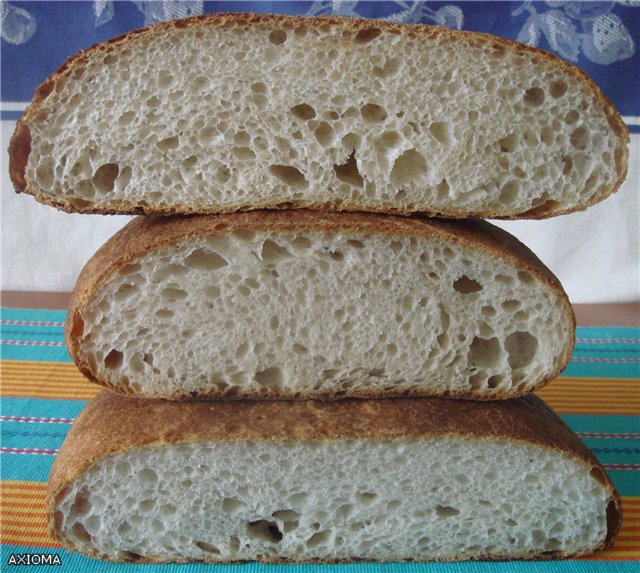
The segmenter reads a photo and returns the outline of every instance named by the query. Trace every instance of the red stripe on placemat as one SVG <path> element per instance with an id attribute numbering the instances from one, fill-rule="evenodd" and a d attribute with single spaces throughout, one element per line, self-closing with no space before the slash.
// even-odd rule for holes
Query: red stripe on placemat
<path id="1" fill-rule="evenodd" d="M 606 363 L 640 363 L 640 358 L 622 358 L 618 359 L 614 358 L 598 358 L 576 357 L 571 357 L 569 361 L 576 362 L 583 362 Z"/>
<path id="2" fill-rule="evenodd" d="M 0 344 L 9 345 L 39 346 L 46 346 L 65 347 L 65 342 L 45 341 L 30 341 L 8 340 L 0 340 Z"/>
<path id="3" fill-rule="evenodd" d="M 10 320 L 0 320 L 0 324 L 10 325 L 29 326 L 44 326 L 63 327 L 65 322 L 34 321 Z"/>
<path id="4" fill-rule="evenodd" d="M 56 455 L 59 450 L 51 449 L 30 449 L 20 448 L 0 447 L 0 453 L 15 454 L 24 454 L 29 455 L 33 454 L 38 455 Z"/>
<path id="5" fill-rule="evenodd" d="M 68 418 L 45 418 L 31 417 L 9 416 L 0 416 L 0 421 L 13 422 L 40 423 L 53 423 L 72 424 L 74 421 L 74 419 Z"/>
<path id="6" fill-rule="evenodd" d="M 579 437 L 592 438 L 640 438 L 640 433 L 604 433 L 582 432 L 575 432 Z"/>
<path id="7" fill-rule="evenodd" d="M 640 464 L 603 464 L 604 468 L 608 470 L 640 470 Z"/>

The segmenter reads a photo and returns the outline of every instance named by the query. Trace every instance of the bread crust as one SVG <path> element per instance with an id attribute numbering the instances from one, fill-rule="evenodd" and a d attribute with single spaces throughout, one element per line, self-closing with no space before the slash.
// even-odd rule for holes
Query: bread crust
<path id="1" fill-rule="evenodd" d="M 343 234 L 409 236 L 446 242 L 507 261 L 541 281 L 564 302 L 565 319 L 570 323 L 571 337 L 556 368 L 533 388 L 519 391 L 494 390 L 440 393 L 434 394 L 432 390 L 390 391 L 351 390 L 338 394 L 314 391 L 295 395 L 301 399 L 331 399 L 347 397 L 434 396 L 488 400 L 512 398 L 543 387 L 560 373 L 567 364 L 575 343 L 575 316 L 568 298 L 559 281 L 531 250 L 507 232 L 487 222 L 479 220 L 452 221 L 418 217 L 398 217 L 365 213 L 347 213 L 319 212 L 306 210 L 272 211 L 267 210 L 223 215 L 203 215 L 188 217 L 140 217 L 128 223 L 98 250 L 82 270 L 69 303 L 69 310 L 65 327 L 65 337 L 70 355 L 82 373 L 91 381 L 120 393 L 134 395 L 133 391 L 126 387 L 112 385 L 95 377 L 80 354 L 80 339 L 84 328 L 83 311 L 100 285 L 121 268 L 163 245 L 180 243 L 193 237 L 211 235 L 226 235 L 238 230 L 276 232 L 334 232 Z M 212 389 L 210 393 L 192 394 L 157 394 L 157 398 L 185 400 L 213 398 L 220 399 L 290 399 L 294 397 L 290 392 L 274 389 L 258 392 L 240 392 L 234 395 L 224 394 Z"/>
<path id="2" fill-rule="evenodd" d="M 47 506 L 51 537 L 71 550 L 77 550 L 60 533 L 55 516 L 57 500 L 67 487 L 84 472 L 103 458 L 136 449 L 154 446 L 202 442 L 289 442 L 354 440 L 377 441 L 423 440 L 441 437 L 480 440 L 498 440 L 531 444 L 570 457 L 586 467 L 608 492 L 607 523 L 608 533 L 596 550 L 612 544 L 621 524 L 621 500 L 608 476 L 596 458 L 545 402 L 534 396 L 492 403 L 435 399 L 347 400 L 336 402 L 267 402 L 247 401 L 232 404 L 221 402 L 174 403 L 161 400 L 145 400 L 123 397 L 107 391 L 103 391 L 92 399 L 73 425 L 54 463 L 47 488 Z M 569 553 L 538 554 L 533 552 L 516 556 L 493 556 L 492 560 L 518 557 L 523 559 L 569 557 Z M 264 556 L 264 562 L 285 562 Z M 137 561 L 155 562 L 160 560 L 149 557 Z"/>
<path id="3" fill-rule="evenodd" d="M 331 16 L 311 17 L 242 13 L 217 13 L 164 22 L 130 32 L 80 51 L 68 59 L 36 89 L 33 99 L 18 122 L 9 145 L 9 173 L 16 191 L 32 195 L 40 202 L 68 212 L 103 214 L 132 214 L 163 215 L 232 212 L 242 210 L 281 207 L 270 203 L 238 204 L 221 209 L 205 208 L 196 204 L 185 204 L 170 208 L 115 201 L 109 209 L 82 204 L 78 201 L 67 202 L 42 195 L 25 174 L 31 148 L 31 135 L 29 126 L 43 111 L 43 102 L 56 89 L 58 84 L 82 72 L 87 62 L 136 42 L 141 42 L 175 29 L 194 29 L 207 26 L 225 28 L 246 25 L 260 27 L 294 29 L 302 27 L 319 29 L 336 27 L 347 32 L 358 32 L 372 29 L 385 31 L 394 34 L 406 34 L 412 38 L 440 38 L 444 41 L 455 42 L 462 40 L 479 47 L 489 46 L 500 51 L 508 50 L 561 69 L 570 78 L 584 84 L 593 95 L 593 105 L 600 106 L 620 143 L 615 161 L 617 177 L 610 187 L 603 187 L 587 201 L 573 208 L 561 208 L 551 201 L 525 212 L 505 214 L 492 211 L 473 213 L 473 217 L 512 219 L 540 219 L 583 210 L 604 199 L 619 189 L 626 177 L 628 169 L 629 137 L 628 128 L 612 103 L 586 73 L 552 53 L 489 34 L 466 31 L 454 31 L 445 27 L 422 24 L 402 24 L 377 20 Z M 395 214 L 409 214 L 409 209 L 399 209 L 391 203 L 374 206 L 355 202 L 339 204 L 335 202 L 321 203 L 307 202 L 283 207 L 334 210 L 367 211 Z M 470 217 L 469 213 L 463 210 L 440 211 L 426 208 L 413 210 L 436 217 L 455 218 Z"/>

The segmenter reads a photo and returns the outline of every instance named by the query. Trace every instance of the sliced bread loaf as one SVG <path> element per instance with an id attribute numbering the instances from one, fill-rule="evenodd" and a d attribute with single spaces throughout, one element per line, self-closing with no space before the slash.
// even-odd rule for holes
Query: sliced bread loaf
<path id="1" fill-rule="evenodd" d="M 94 398 L 75 423 L 55 461 L 48 486 L 47 499 L 51 536 L 65 547 L 92 557 L 121 561 L 271 561 L 432 560 L 554 558 L 581 555 L 611 544 L 620 526 L 620 500 L 602 467 L 569 428 L 539 399 L 533 396 L 507 401 L 488 403 L 434 399 L 352 400 L 333 402 L 204 402 L 184 403 L 126 398 L 104 391 Z"/>
<path id="2" fill-rule="evenodd" d="M 346 396 L 433 395 L 489 400 L 526 394 L 555 377 L 566 364 L 573 346 L 575 325 L 572 309 L 558 281 L 530 251 L 507 233 L 487 223 L 445 221 L 384 215 L 297 210 L 248 212 L 216 216 L 137 218 L 108 241 L 89 262 L 79 278 L 70 306 L 66 329 L 68 349 L 82 372 L 91 379 L 121 393 L 168 398 L 329 398 Z"/>
<path id="3" fill-rule="evenodd" d="M 582 71 L 549 53 L 489 35 L 426 26 L 353 19 L 224 14 L 164 23 L 122 36 L 77 54 L 41 85 L 17 127 L 10 145 L 10 169 L 15 188 L 63 210 L 100 213 L 208 213 L 288 206 L 405 213 L 418 212 L 450 217 L 546 217 L 585 208 L 615 192 L 627 174 L 627 127 L 609 101 Z"/>

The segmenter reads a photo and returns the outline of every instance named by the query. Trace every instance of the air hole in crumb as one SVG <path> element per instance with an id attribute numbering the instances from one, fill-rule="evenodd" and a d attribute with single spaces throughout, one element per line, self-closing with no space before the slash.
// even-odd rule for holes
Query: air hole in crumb
<path id="1" fill-rule="evenodd" d="M 520 190 L 520 182 L 513 180 L 509 180 L 511 181 L 507 181 L 500 191 L 500 198 L 502 202 L 509 203 L 513 203 L 517 198 L 519 194 Z"/>
<path id="2" fill-rule="evenodd" d="M 364 505 L 369 505 L 374 501 L 377 496 L 377 494 L 376 493 L 364 492 L 360 492 L 356 494 L 356 500 L 360 503 Z"/>
<path id="3" fill-rule="evenodd" d="M 84 487 L 77 493 L 73 503 L 70 509 L 70 514 L 73 514 L 74 516 L 81 515 L 86 515 L 92 507 L 90 502 L 89 493 L 86 487 Z"/>
<path id="4" fill-rule="evenodd" d="M 313 548 L 326 543 L 329 539 L 330 535 L 330 530 L 326 530 L 324 531 L 320 531 L 314 534 L 308 538 L 305 544 L 307 548 Z"/>
<path id="5" fill-rule="evenodd" d="M 587 128 L 582 126 L 575 129 L 572 133 L 570 137 L 570 142 L 573 147 L 579 150 L 583 150 L 587 148 L 589 140 L 589 132 Z"/>
<path id="6" fill-rule="evenodd" d="M 135 113 L 132 111 L 128 111 L 123 113 L 122 113 L 118 120 L 118 124 L 121 126 L 125 126 L 131 124 L 135 117 Z"/>
<path id="7" fill-rule="evenodd" d="M 600 469 L 596 467 L 590 471 L 590 476 L 600 483 L 602 485 L 606 486 L 607 484 L 607 479 L 604 473 L 601 469 Z"/>
<path id="8" fill-rule="evenodd" d="M 302 172 L 293 166 L 283 165 L 271 165 L 269 168 L 270 173 L 277 177 L 281 181 L 285 184 L 300 190 L 308 188 L 308 183 Z"/>
<path id="9" fill-rule="evenodd" d="M 390 58 L 386 59 L 384 64 L 382 67 L 376 66 L 373 69 L 373 75 L 377 77 L 384 78 L 393 77 L 399 72 L 402 60 L 398 57 L 394 58 Z"/>
<path id="10" fill-rule="evenodd" d="M 105 193 L 112 191 L 114 187 L 115 180 L 120 172 L 119 165 L 114 163 L 108 163 L 99 167 L 96 171 L 93 177 L 93 184 L 96 190 L 100 192 Z"/>
<path id="11" fill-rule="evenodd" d="M 383 106 L 371 103 L 366 103 L 360 110 L 363 119 L 367 122 L 380 122 L 384 121 L 387 117 L 387 113 Z"/>
<path id="12" fill-rule="evenodd" d="M 580 113 L 576 110 L 570 110 L 565 116 L 564 120 L 567 124 L 571 125 L 575 123 L 576 123 L 580 116 Z"/>
<path id="13" fill-rule="evenodd" d="M 282 539 L 283 535 L 275 522 L 264 520 L 259 520 L 257 521 L 251 522 L 247 525 L 246 532 L 247 537 L 250 539 L 260 540 L 271 543 L 279 543 Z"/>
<path id="14" fill-rule="evenodd" d="M 277 261 L 281 259 L 291 257 L 291 253 L 286 249 L 270 239 L 266 239 L 263 243 L 260 256 L 263 261 L 268 262 L 272 262 Z"/>
<path id="15" fill-rule="evenodd" d="M 357 249 L 363 249 L 365 245 L 361 241 L 353 239 L 350 239 L 346 241 L 348 245 Z"/>
<path id="16" fill-rule="evenodd" d="M 298 512 L 291 510 L 277 510 L 271 516 L 283 522 L 283 529 L 285 533 L 292 531 L 298 527 L 299 523 L 300 514 Z"/>
<path id="17" fill-rule="evenodd" d="M 395 160 L 394 165 L 391 171 L 391 181 L 394 186 L 402 186 L 419 180 L 424 177 L 427 169 L 427 163 L 424 157 L 414 149 L 411 149 L 406 151 Z"/>
<path id="18" fill-rule="evenodd" d="M 119 302 L 126 300 L 132 296 L 139 291 L 138 287 L 135 285 L 127 284 L 123 284 L 115 291 L 114 295 L 114 299 Z"/>
<path id="19" fill-rule="evenodd" d="M 450 517 L 455 516 L 460 514 L 459 510 L 453 507 L 449 506 L 437 505 L 436 508 L 436 514 L 440 517 Z"/>
<path id="20" fill-rule="evenodd" d="M 301 236 L 297 236 L 292 242 L 293 245 L 298 248 L 302 249 L 306 249 L 311 247 L 312 245 L 311 241 L 309 238 Z"/>
<path id="21" fill-rule="evenodd" d="M 233 512 L 242 507 L 245 506 L 245 503 L 237 499 L 233 498 L 225 497 L 222 503 L 222 507 L 223 511 L 228 512 Z"/>
<path id="22" fill-rule="evenodd" d="M 124 561 L 129 562 L 135 562 L 139 561 L 144 558 L 139 554 L 134 552 L 128 551 L 121 551 L 120 556 Z"/>
<path id="23" fill-rule="evenodd" d="M 355 133 L 351 132 L 342 137 L 341 142 L 344 148 L 350 149 L 351 151 L 355 151 L 360 145 L 361 141 L 361 137 Z"/>
<path id="24" fill-rule="evenodd" d="M 168 309 L 160 309 L 156 311 L 155 316 L 162 319 L 164 318 L 169 319 L 173 317 L 174 316 L 174 312 L 172 310 Z"/>
<path id="25" fill-rule="evenodd" d="M 508 312 L 513 312 L 519 309 L 521 305 L 521 303 L 519 300 L 511 299 L 503 302 L 501 305 L 504 310 Z"/>
<path id="26" fill-rule="evenodd" d="M 525 91 L 524 96 L 524 101 L 527 105 L 535 107 L 540 106 L 544 101 L 545 97 L 545 93 L 541 88 L 537 87 L 533 87 Z"/>
<path id="27" fill-rule="evenodd" d="M 287 38 L 287 35 L 285 31 L 276 29 L 272 31 L 269 35 L 269 40 L 272 44 L 277 45 L 284 44 Z"/>
<path id="28" fill-rule="evenodd" d="M 80 540 L 86 542 L 91 542 L 92 537 L 81 522 L 75 522 L 72 528 L 73 534 Z"/>
<path id="29" fill-rule="evenodd" d="M 495 275 L 495 280 L 500 283 L 509 286 L 513 284 L 513 278 L 507 275 L 499 274 Z"/>
<path id="30" fill-rule="evenodd" d="M 109 352 L 109 353 L 104 360 L 105 367 L 111 370 L 120 368 L 123 362 L 123 353 L 114 349 Z"/>
<path id="31" fill-rule="evenodd" d="M 549 91 L 550 95 L 554 98 L 558 98 L 562 96 L 567 92 L 568 86 L 564 80 L 555 80 L 551 85 Z"/>
<path id="32" fill-rule="evenodd" d="M 276 367 L 270 367 L 256 373 L 254 377 L 257 383 L 261 386 L 267 388 L 276 389 L 281 387 L 283 382 L 283 374 L 280 368 Z"/>
<path id="33" fill-rule="evenodd" d="M 194 542 L 197 547 L 206 552 L 218 555 L 220 554 L 220 550 L 216 547 L 208 543 L 200 541 L 195 541 L 197 542 Z"/>
<path id="34" fill-rule="evenodd" d="M 181 289 L 173 288 L 169 287 L 164 289 L 160 292 L 160 296 L 166 301 L 173 302 L 186 299 L 188 295 L 187 292 Z"/>
<path id="35" fill-rule="evenodd" d="M 179 136 L 173 136 L 164 139 L 160 141 L 156 144 L 159 149 L 163 151 L 166 151 L 178 148 L 179 144 Z"/>
<path id="36" fill-rule="evenodd" d="M 368 28 L 359 31 L 355 37 L 355 43 L 366 43 L 371 41 L 378 37 L 382 32 L 379 28 Z"/>
<path id="37" fill-rule="evenodd" d="M 440 121 L 438 122 L 434 122 L 429 126 L 429 130 L 431 134 L 436 140 L 444 145 L 450 145 L 452 136 L 451 135 L 451 127 L 449 123 Z"/>
<path id="38" fill-rule="evenodd" d="M 196 249 L 184 259 L 184 265 L 192 269 L 209 270 L 216 270 L 224 267 L 228 265 L 227 261 L 217 253 L 211 251 L 207 251 L 203 249 Z"/>
<path id="39" fill-rule="evenodd" d="M 316 112 L 313 107 L 305 103 L 302 103 L 291 108 L 290 110 L 292 114 L 300 119 L 304 120 L 308 120 L 312 119 L 316 116 Z"/>
<path id="40" fill-rule="evenodd" d="M 327 146 L 331 144 L 334 140 L 335 134 L 332 127 L 326 122 L 321 122 L 315 130 L 314 135 L 317 141 L 323 146 Z"/>
<path id="41" fill-rule="evenodd" d="M 251 85 L 251 89 L 253 93 L 258 93 L 262 94 L 267 93 L 267 89 L 266 85 L 262 82 L 256 82 Z"/>
<path id="42" fill-rule="evenodd" d="M 231 153 L 238 159 L 242 161 L 247 160 L 253 159 L 256 157 L 255 153 L 251 148 L 247 147 L 235 147 L 231 149 Z"/>
<path id="43" fill-rule="evenodd" d="M 500 375 L 494 375 L 490 377 L 489 377 L 487 381 L 487 384 L 489 388 L 494 389 L 498 387 L 503 380 L 503 377 Z"/>
<path id="44" fill-rule="evenodd" d="M 458 292 L 462 294 L 467 294 L 477 292 L 482 290 L 483 286 L 478 282 L 470 278 L 465 275 L 464 274 L 453 283 L 453 288 Z"/>
<path id="45" fill-rule="evenodd" d="M 517 275 L 519 280 L 523 283 L 529 285 L 534 283 L 535 281 L 534 277 L 528 272 L 526 271 L 518 271 Z"/>
<path id="46" fill-rule="evenodd" d="M 510 367 L 515 370 L 529 365 L 533 360 L 538 348 L 538 342 L 537 338 L 527 332 L 521 331 L 510 334 L 505 340 L 505 348 L 508 354 L 508 362 Z"/>
<path id="47" fill-rule="evenodd" d="M 518 139 L 516 133 L 512 133 L 497 141 L 500 147 L 500 151 L 504 153 L 510 153 L 514 151 L 517 146 L 517 141 Z"/>
<path id="48" fill-rule="evenodd" d="M 475 336 L 469 348 L 467 359 L 470 366 L 491 367 L 497 365 L 500 355 L 500 344 L 497 338 L 486 339 Z"/>
<path id="49" fill-rule="evenodd" d="M 339 165 L 334 165 L 334 170 L 337 178 L 342 181 L 356 187 L 363 187 L 363 179 L 359 172 L 356 159 L 355 158 L 355 152 L 352 152 L 345 164 Z"/>

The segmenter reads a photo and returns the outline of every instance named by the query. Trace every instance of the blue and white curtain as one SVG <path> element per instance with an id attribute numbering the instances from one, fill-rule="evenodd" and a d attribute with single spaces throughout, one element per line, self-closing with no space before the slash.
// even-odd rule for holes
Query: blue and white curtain
<path id="1" fill-rule="evenodd" d="M 71 54 L 80 49 L 135 28 L 169 19 L 220 11 L 247 11 L 315 15 L 333 14 L 386 19 L 391 21 L 436 24 L 452 28 L 488 32 L 552 51 L 584 69 L 619 109 L 633 132 L 640 132 L 640 60 L 638 49 L 640 38 L 640 1 L 565 1 L 561 0 L 496 2 L 456 1 L 423 2 L 398 0 L 388 1 L 240 2 L 213 2 L 198 0 L 123 1 L 113 0 L 29 2 L 0 0 L 0 15 L 2 38 L 2 115 L 6 120 L 22 111 L 19 103 L 29 101 L 35 87 Z"/>

